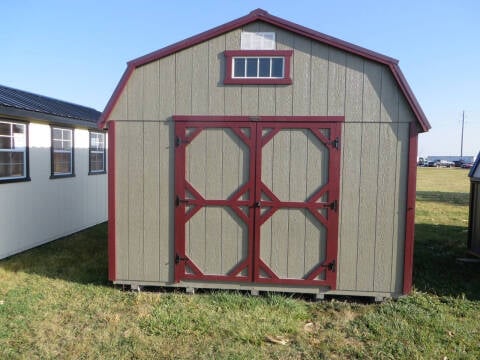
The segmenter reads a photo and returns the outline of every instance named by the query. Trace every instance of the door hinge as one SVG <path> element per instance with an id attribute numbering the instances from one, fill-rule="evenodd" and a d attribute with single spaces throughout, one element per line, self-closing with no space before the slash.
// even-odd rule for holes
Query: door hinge
<path id="1" fill-rule="evenodd" d="M 175 264 L 179 264 L 181 260 L 182 261 L 187 262 L 189 259 L 186 257 L 179 257 L 181 256 L 177 253 L 176 252 L 175 260 Z"/>
<path id="2" fill-rule="evenodd" d="M 324 265 L 321 265 L 321 266 L 326 268 L 328 270 L 326 271 L 336 272 L 336 261 L 334 260 L 329 263 Z"/>
<path id="3" fill-rule="evenodd" d="M 189 144 L 190 142 L 191 141 L 181 139 L 178 135 L 175 139 L 175 146 L 178 147 L 182 144 Z"/>
<path id="4" fill-rule="evenodd" d="M 337 211 L 338 203 L 338 202 L 339 201 L 335 200 L 333 201 L 328 205 L 331 210 L 336 211 Z"/>
<path id="5" fill-rule="evenodd" d="M 339 149 L 340 143 L 339 139 L 337 136 L 331 143 L 331 144 L 334 148 Z"/>
<path id="6" fill-rule="evenodd" d="M 189 200 L 187 199 L 179 199 L 181 198 L 177 195 L 175 199 L 175 204 L 177 208 L 181 203 L 183 203 L 188 204 Z"/>

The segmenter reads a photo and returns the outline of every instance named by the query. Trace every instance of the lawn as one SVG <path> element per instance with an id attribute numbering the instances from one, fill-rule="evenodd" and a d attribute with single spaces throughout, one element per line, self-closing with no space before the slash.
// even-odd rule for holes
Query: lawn
<path id="1" fill-rule="evenodd" d="M 371 359 L 480 359 L 480 265 L 457 262 L 456 258 L 465 256 L 468 212 L 468 180 L 466 170 L 452 169 L 420 168 L 418 172 L 414 286 L 411 296 L 378 304 L 352 299 L 335 299 L 319 302 L 297 296 L 272 294 L 255 297 L 234 292 L 212 291 L 192 296 L 176 291 L 134 293 L 116 289 L 107 281 L 106 224 L 102 224 L 66 238 L 0 261 L 0 359 L 51 359 L 56 358 L 95 359 L 181 358 L 200 359 L 296 359 Z"/>

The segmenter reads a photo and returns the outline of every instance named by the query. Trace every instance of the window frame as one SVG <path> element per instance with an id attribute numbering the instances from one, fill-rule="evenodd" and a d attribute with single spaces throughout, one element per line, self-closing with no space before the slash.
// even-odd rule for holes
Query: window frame
<path id="1" fill-rule="evenodd" d="M 293 50 L 228 50 L 224 52 L 225 60 L 225 73 L 224 84 L 236 84 L 269 85 L 288 85 L 292 83 L 292 80 L 290 76 L 291 72 L 291 58 L 293 54 Z M 265 77 L 233 77 L 234 66 L 233 65 L 234 59 L 239 57 L 246 58 L 284 58 L 284 69 L 283 77 L 279 78 Z"/>
<path id="2" fill-rule="evenodd" d="M 107 146 L 106 140 L 107 142 L 106 132 L 104 131 L 89 130 L 89 149 L 88 164 L 89 168 L 88 175 L 96 175 L 105 174 L 107 173 L 106 166 L 106 144 Z M 92 153 L 99 153 L 101 152 L 97 149 L 92 148 L 91 142 L 91 138 L 92 134 L 99 134 L 103 135 L 103 170 L 92 170 L 91 165 L 91 157 Z"/>
<path id="3" fill-rule="evenodd" d="M 75 177 L 75 139 L 74 141 L 75 135 L 75 129 L 71 127 L 63 126 L 51 125 L 51 144 L 50 148 L 51 152 L 51 172 L 50 179 L 66 178 L 71 177 Z M 67 130 L 71 131 L 71 149 L 70 153 L 71 163 L 71 173 L 58 173 L 56 174 L 54 170 L 55 166 L 55 160 L 54 156 L 55 152 L 54 145 L 54 129 Z"/>
<path id="4" fill-rule="evenodd" d="M 0 122 L 5 123 L 23 125 L 25 128 L 25 149 L 21 152 L 25 155 L 23 156 L 24 162 L 24 169 L 25 175 L 20 177 L 6 177 L 0 178 L 0 184 L 5 183 L 10 183 L 31 181 L 30 175 L 29 150 L 29 122 L 20 120 L 10 119 L 4 118 L 0 118 Z M 10 152 L 6 150 L 1 149 L 0 152 Z"/>

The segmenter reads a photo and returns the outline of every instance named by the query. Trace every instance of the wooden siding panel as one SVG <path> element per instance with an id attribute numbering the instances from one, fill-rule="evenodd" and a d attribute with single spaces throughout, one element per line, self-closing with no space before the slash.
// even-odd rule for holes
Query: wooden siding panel
<path id="1" fill-rule="evenodd" d="M 293 84 L 293 114 L 298 116 L 305 115 L 310 115 L 311 89 L 311 53 L 312 49 L 311 40 L 303 37 L 296 36 L 294 39 L 293 72 L 296 75 Z"/>
<path id="2" fill-rule="evenodd" d="M 209 80 L 208 88 L 209 100 L 208 113 L 212 115 L 223 115 L 225 111 L 225 88 L 223 84 L 225 76 L 225 60 L 223 52 L 226 50 L 226 36 L 222 35 L 211 40 L 208 44 L 209 48 L 208 47 L 209 70 L 208 68 L 209 77 L 208 82 Z"/>
<path id="3" fill-rule="evenodd" d="M 127 118 L 127 109 L 128 87 L 128 83 L 127 85 L 123 90 L 116 103 L 109 117 L 109 119 L 117 121 L 126 120 Z"/>
<path id="4" fill-rule="evenodd" d="M 158 83 L 159 91 L 159 119 L 163 121 L 169 120 L 174 113 L 176 113 L 175 109 L 176 99 L 176 87 L 175 83 L 176 77 L 176 57 L 174 55 L 164 58 L 160 61 L 159 70 L 159 85 Z"/>
<path id="5" fill-rule="evenodd" d="M 328 115 L 343 115 L 345 108 L 345 99 L 346 65 L 346 52 L 332 48 L 329 49 L 329 63 L 328 86 Z"/>
<path id="6" fill-rule="evenodd" d="M 193 60 L 193 52 L 192 48 L 189 48 L 175 54 L 176 68 L 175 72 L 176 76 L 175 85 L 175 114 L 192 115 L 192 82 Z"/>
<path id="7" fill-rule="evenodd" d="M 382 72 L 382 66 L 376 63 L 369 61 L 365 61 L 364 68 L 364 76 L 363 99 L 363 122 L 380 122 L 380 98 L 381 94 Z"/>
<path id="8" fill-rule="evenodd" d="M 127 106 L 127 116 L 128 120 L 142 120 L 143 118 L 143 68 L 137 68 L 131 76 L 128 87 Z"/>
<path id="9" fill-rule="evenodd" d="M 241 91 L 241 114 L 248 116 L 254 116 L 258 115 L 259 111 L 259 88 L 256 86 L 242 86 Z"/>
<path id="10" fill-rule="evenodd" d="M 222 190 L 221 199 L 229 199 L 240 186 L 247 182 L 249 177 L 248 170 L 248 165 L 249 156 L 248 147 L 230 130 L 223 131 L 222 148 L 222 167 L 223 171 L 222 182 Z M 241 260 L 246 256 L 247 247 L 248 231 L 245 225 L 232 210 L 227 209 L 221 213 L 221 237 L 222 241 L 221 256 L 221 269 L 222 273 L 226 273 L 230 270 Z"/>
<path id="11" fill-rule="evenodd" d="M 382 70 L 381 97 L 381 122 L 398 122 L 398 98 L 399 90 L 395 80 L 392 75 L 390 69 L 384 66 Z"/>
<path id="12" fill-rule="evenodd" d="M 273 157 L 272 162 L 273 172 L 273 182 L 271 190 L 279 199 L 288 201 L 290 198 L 290 186 L 289 182 L 290 174 L 290 131 L 282 130 L 271 140 L 273 148 Z M 288 277 L 288 256 L 289 232 L 288 228 L 289 224 L 289 210 L 285 209 L 280 209 L 272 217 L 272 262 L 271 266 L 273 271 L 280 277 Z"/>
<path id="13" fill-rule="evenodd" d="M 403 270 L 404 256 L 406 216 L 405 218 L 406 211 L 407 191 L 408 157 L 410 132 L 408 123 L 400 123 L 398 126 L 398 131 L 396 179 L 395 193 L 397 198 L 396 209 L 394 216 L 394 229 L 396 236 L 392 251 L 392 272 L 391 291 L 400 294 L 403 288 Z"/>
<path id="14" fill-rule="evenodd" d="M 148 121 L 149 120 L 159 120 L 159 102 L 160 98 L 159 93 L 160 92 L 159 85 L 159 62 L 157 61 L 146 65 L 142 67 L 144 73 L 143 76 L 143 119 Z"/>
<path id="15" fill-rule="evenodd" d="M 328 56 L 329 50 L 328 46 L 316 42 L 312 42 L 311 59 L 311 67 L 310 74 L 311 89 L 310 112 L 311 115 L 323 115 L 327 114 L 328 94 Z"/>
<path id="16" fill-rule="evenodd" d="M 205 199 L 221 199 L 222 195 L 222 187 L 223 179 L 225 175 L 222 166 L 223 159 L 222 146 L 222 142 L 223 130 L 219 129 L 206 129 L 206 144 L 205 155 L 206 159 L 205 176 Z M 206 226 L 205 244 L 206 248 L 206 259 L 204 271 L 209 274 L 221 274 L 221 260 L 222 256 L 221 237 L 219 236 L 222 232 L 221 225 L 221 221 L 223 210 L 218 207 L 207 207 L 205 216 Z"/>
<path id="17" fill-rule="evenodd" d="M 175 112 L 175 55 L 161 59 L 160 70 L 159 97 L 160 109 L 159 118 L 163 121 L 160 125 L 159 153 L 159 191 L 160 215 L 159 213 L 160 242 L 159 251 L 160 281 L 173 281 L 174 267 L 173 259 L 174 253 L 174 187 L 174 159 L 173 132 L 174 128 L 173 123 L 170 119 Z"/>
<path id="18" fill-rule="evenodd" d="M 286 116 L 293 115 L 293 86 L 289 85 L 285 86 L 275 86 L 276 95 L 275 98 L 275 109 L 276 115 L 282 115 Z M 276 32 L 276 44 L 277 50 L 292 50 L 294 46 L 294 35 L 291 33 L 284 30 L 278 29 Z M 292 63 L 291 76 L 293 83 L 297 80 L 295 79 L 296 75 Z"/>
<path id="19" fill-rule="evenodd" d="M 338 263 L 339 263 L 337 284 L 339 290 L 355 290 L 357 279 L 357 248 L 358 250 L 360 196 L 359 195 L 360 191 L 359 187 L 361 175 L 362 123 L 345 123 L 342 131 L 343 137 L 341 143 L 343 144 L 342 151 L 342 165 L 340 183 L 341 194 L 340 201 L 339 242 L 339 248 Z M 352 107 L 347 107 L 347 111 L 352 111 Z"/>
<path id="20" fill-rule="evenodd" d="M 346 62 L 346 77 L 345 112 L 345 122 L 359 122 L 363 121 L 363 103 L 364 81 L 364 61 L 362 58 L 352 55 L 347 55 Z M 360 131 L 356 136 L 361 136 Z M 345 125 L 346 128 L 349 125 Z"/>
<path id="21" fill-rule="evenodd" d="M 407 101 L 403 95 L 401 94 L 400 93 L 398 97 L 399 101 L 399 113 L 398 118 L 399 116 L 399 122 L 409 122 L 414 121 L 415 117 Z"/>
<path id="22" fill-rule="evenodd" d="M 238 115 L 242 113 L 242 91 L 241 86 L 225 86 L 225 115 Z M 226 34 L 225 37 L 225 44 L 226 50 L 236 50 L 240 49 L 240 45 L 241 29 L 237 29 Z"/>
<path id="23" fill-rule="evenodd" d="M 117 122 L 115 125 L 115 144 L 115 193 L 116 197 L 115 202 L 115 211 L 116 219 L 115 230 L 116 240 L 115 238 L 116 246 L 116 278 L 120 280 L 129 279 L 129 258 L 128 254 L 129 244 L 129 215 L 130 211 L 129 204 L 129 166 L 128 162 L 129 154 L 129 143 L 130 139 L 129 124 L 125 122 Z"/>
<path id="24" fill-rule="evenodd" d="M 144 142 L 143 177 L 144 185 L 143 201 L 144 207 L 144 223 L 143 227 L 144 231 L 144 279 L 148 281 L 159 281 L 160 275 L 159 256 L 160 250 L 159 246 L 160 236 L 159 220 L 160 210 L 160 198 L 159 194 L 160 188 L 160 171 L 159 167 L 160 163 L 160 124 L 157 122 L 146 122 L 144 125 L 144 135 L 143 133 Z"/>
<path id="25" fill-rule="evenodd" d="M 290 153 L 289 186 L 289 201 L 305 201 L 307 196 L 306 192 L 307 172 L 305 157 L 307 153 L 307 147 L 309 131 L 303 130 L 291 130 L 290 133 Z M 304 211 L 298 210 L 289 210 L 288 227 L 289 234 L 288 245 L 288 267 L 287 272 L 289 278 L 301 278 L 305 273 L 305 245 L 306 215 Z"/>
<path id="26" fill-rule="evenodd" d="M 360 188 L 359 211 L 359 220 L 357 254 L 357 279 L 356 290 L 373 291 L 374 270 L 375 258 L 375 232 L 377 217 L 378 215 L 376 206 L 377 200 L 377 184 L 379 153 L 379 124 L 362 123 L 362 141 L 360 165 Z M 364 116 L 369 119 L 369 113 Z"/>
<path id="27" fill-rule="evenodd" d="M 193 187 L 204 197 L 206 196 L 206 180 L 208 176 L 207 169 L 207 132 L 203 131 L 186 147 L 186 178 Z M 189 237 L 185 239 L 187 255 L 189 255 L 198 267 L 204 270 L 208 259 L 206 253 L 206 208 L 203 208 L 191 218 L 187 225 Z"/>
<path id="28" fill-rule="evenodd" d="M 397 124 L 385 124 L 380 126 L 380 141 L 379 150 L 381 154 L 381 161 L 378 168 L 378 172 L 377 187 L 378 191 L 377 204 L 377 213 L 375 253 L 375 266 L 374 291 L 380 291 L 389 292 L 391 288 L 392 254 L 392 249 L 395 241 L 394 224 L 393 226 L 395 212 L 396 198 L 399 195 L 395 193 L 397 149 Z"/>
<path id="29" fill-rule="evenodd" d="M 472 212 L 471 237 L 470 245 L 469 250 L 470 250 L 477 254 L 480 252 L 480 187 L 478 182 L 472 182 L 471 190 L 473 198 L 472 207 L 470 211 Z"/>
<path id="30" fill-rule="evenodd" d="M 144 212 L 143 205 L 144 194 L 143 183 L 143 163 L 143 146 L 144 138 L 143 123 L 129 122 L 128 127 L 129 134 L 128 139 L 128 200 L 129 211 L 128 226 L 129 241 L 128 248 L 128 259 L 129 257 L 128 269 L 129 279 L 134 280 L 139 280 L 144 278 L 144 243 L 143 230 L 144 220 L 143 216 Z"/>
<path id="31" fill-rule="evenodd" d="M 207 114 L 209 107 L 209 75 L 209 49 L 208 42 L 204 42 L 192 48 L 192 77 L 191 81 L 192 85 L 191 93 L 192 111 L 193 114 Z"/>

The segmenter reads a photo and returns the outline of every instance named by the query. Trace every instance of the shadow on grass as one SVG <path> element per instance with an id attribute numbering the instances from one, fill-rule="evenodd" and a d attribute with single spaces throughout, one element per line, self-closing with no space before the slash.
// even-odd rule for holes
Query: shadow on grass
<path id="1" fill-rule="evenodd" d="M 84 284 L 108 285 L 107 227 L 107 223 L 103 223 L 82 231 L 10 257 L 0 261 L 0 268 L 13 272 L 22 272 Z"/>
<path id="2" fill-rule="evenodd" d="M 468 263 L 457 261 L 458 258 L 465 258 L 466 248 L 467 231 L 466 227 L 426 224 L 416 224 L 414 260 L 414 285 L 416 289 L 441 296 L 465 297 L 471 300 L 480 300 L 480 263 Z"/>
<path id="3" fill-rule="evenodd" d="M 451 192 L 429 191 L 417 191 L 416 196 L 417 201 L 437 202 L 441 202 L 446 203 L 453 205 L 469 205 L 469 193 L 459 192 Z"/>

